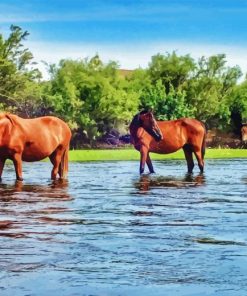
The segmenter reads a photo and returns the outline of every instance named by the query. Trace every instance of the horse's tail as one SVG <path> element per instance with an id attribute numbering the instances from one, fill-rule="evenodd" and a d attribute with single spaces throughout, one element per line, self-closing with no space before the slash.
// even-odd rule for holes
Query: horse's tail
<path id="1" fill-rule="evenodd" d="M 201 149 L 202 158 L 204 159 L 205 154 L 206 150 L 206 140 L 207 130 L 206 126 L 202 121 L 201 123 L 204 129 L 204 133 L 203 138 Z"/>
<path id="2" fill-rule="evenodd" d="M 66 179 L 68 174 L 68 157 L 69 147 L 67 147 L 64 152 L 61 160 L 60 166 L 61 170 L 61 174 L 60 178 L 62 179 Z"/>

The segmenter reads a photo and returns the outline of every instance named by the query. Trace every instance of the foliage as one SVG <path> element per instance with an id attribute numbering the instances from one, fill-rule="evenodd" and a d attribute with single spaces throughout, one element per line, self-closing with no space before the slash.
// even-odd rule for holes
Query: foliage
<path id="1" fill-rule="evenodd" d="M 237 82 L 242 74 L 239 67 L 225 67 L 226 62 L 225 55 L 220 53 L 220 55 L 212 56 L 208 58 L 203 57 L 199 59 L 196 71 L 195 71 L 193 76 L 188 80 L 184 86 L 184 90 L 186 91 L 186 101 L 195 108 L 195 117 L 199 118 L 208 122 L 208 124 L 212 123 L 212 126 L 218 126 L 228 124 L 230 119 L 230 108 L 229 99 L 233 94 Z"/>
<path id="2" fill-rule="evenodd" d="M 41 75 L 39 71 L 33 67 L 32 58 L 33 58 L 32 54 L 28 49 L 24 48 L 22 43 L 29 34 L 26 30 L 24 33 L 20 27 L 11 25 L 10 30 L 10 35 L 6 40 L 1 33 L 0 36 L 0 98 L 2 109 L 9 110 L 14 110 L 18 113 L 25 114 L 29 105 L 33 111 L 40 102 L 39 97 L 39 86 L 36 81 L 40 79 Z M 30 113 L 34 115 L 34 112 Z"/>
<path id="3" fill-rule="evenodd" d="M 56 70 L 51 81 L 50 95 L 49 99 L 53 108 L 55 113 L 59 115 L 69 122 L 72 128 L 76 129 L 80 128 L 90 141 L 114 128 L 122 124 L 127 124 L 131 119 L 133 115 L 138 109 L 138 94 L 134 91 L 128 88 L 128 81 L 120 77 L 118 73 L 117 64 L 112 62 L 104 65 L 97 55 L 89 60 L 86 59 L 78 61 L 64 60 L 60 62 L 59 66 Z"/>
<path id="4" fill-rule="evenodd" d="M 153 82 L 161 79 L 161 80 L 165 88 L 167 93 L 169 92 L 171 85 L 176 90 L 188 79 L 193 72 L 196 67 L 194 60 L 188 55 L 182 56 L 178 56 L 175 51 L 170 54 L 168 52 L 166 55 L 158 54 L 152 57 L 151 62 L 149 65 L 148 72 Z"/>
<path id="5" fill-rule="evenodd" d="M 152 109 L 158 119 L 164 120 L 175 119 L 181 117 L 193 117 L 206 122 L 209 127 L 215 127 L 227 130 L 231 129 L 238 132 L 243 121 L 247 121 L 247 80 L 237 84 L 242 74 L 238 66 L 232 67 L 227 66 L 226 56 L 222 54 L 199 58 L 197 62 L 189 55 L 179 56 L 176 52 L 154 55 L 146 69 L 140 68 L 125 75 L 116 62 L 103 63 L 99 56 L 77 60 L 62 60 L 56 65 L 48 65 L 50 76 L 49 81 L 42 81 L 40 72 L 36 69 L 32 53 L 23 45 L 29 33 L 16 26 L 12 25 L 6 38 L 0 33 L 0 109 L 14 112 L 25 117 L 32 117 L 51 114 L 62 118 L 67 121 L 74 132 L 74 136 L 79 135 L 80 140 L 86 140 L 92 144 L 97 139 L 114 129 L 127 134 L 129 123 L 134 115 L 142 109 Z"/>
<path id="6" fill-rule="evenodd" d="M 232 111 L 239 112 L 243 121 L 246 122 L 247 122 L 247 81 L 245 81 L 239 85 L 236 86 L 230 101 L 229 104 Z"/>
<path id="7" fill-rule="evenodd" d="M 161 79 L 153 80 L 149 73 L 146 71 L 137 70 L 132 77 L 132 84 L 139 93 L 139 97 L 140 103 L 139 102 L 140 109 L 152 109 L 157 118 L 161 120 L 168 120 L 175 119 L 183 117 L 189 117 L 194 115 L 194 107 L 190 108 L 186 102 L 185 98 L 186 92 L 179 89 L 175 89 L 171 82 L 168 88 L 166 88 Z"/>

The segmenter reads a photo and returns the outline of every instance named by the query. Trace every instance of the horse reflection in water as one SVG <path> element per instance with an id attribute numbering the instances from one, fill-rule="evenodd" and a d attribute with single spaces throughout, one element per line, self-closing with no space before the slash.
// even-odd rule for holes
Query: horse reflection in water
<path id="1" fill-rule="evenodd" d="M 179 188 L 194 187 L 204 185 L 206 180 L 204 175 L 199 173 L 196 177 L 191 174 L 186 174 L 184 178 L 180 179 L 179 178 L 165 177 L 160 176 L 156 177 L 154 177 L 150 175 L 141 175 L 139 180 L 135 185 L 136 188 L 142 193 L 148 192 L 150 189 L 155 188 L 169 188 L 167 187 Z"/>
<path id="2" fill-rule="evenodd" d="M 45 232 L 44 228 L 39 228 L 39 225 L 45 223 L 59 223 L 66 222 L 66 219 L 62 220 L 57 215 L 63 213 L 63 215 L 71 210 L 65 204 L 73 199 L 67 192 L 68 186 L 68 182 L 65 180 L 58 180 L 46 185 L 27 184 L 25 185 L 21 182 L 17 182 L 13 185 L 5 184 L 0 184 L 0 216 L 5 218 L 0 220 L 0 236 L 16 238 L 23 238 L 32 236 L 33 234 L 38 235 L 41 237 L 48 236 L 52 238 L 51 232 Z"/>
<path id="3" fill-rule="evenodd" d="M 18 202 L 24 202 L 31 203 L 37 201 L 43 201 L 49 198 L 56 198 L 57 200 L 61 199 L 66 200 L 71 198 L 67 192 L 68 181 L 64 179 L 59 179 L 61 180 L 56 180 L 46 185 L 30 184 L 24 184 L 20 182 L 16 182 L 12 185 L 0 183 L 0 203 L 4 201 L 10 201 L 14 200 Z M 36 197 L 40 199 L 36 201 Z"/>

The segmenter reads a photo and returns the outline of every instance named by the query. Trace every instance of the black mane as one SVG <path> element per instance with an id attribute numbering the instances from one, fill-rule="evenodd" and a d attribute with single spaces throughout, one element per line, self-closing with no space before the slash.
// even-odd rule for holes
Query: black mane
<path id="1" fill-rule="evenodd" d="M 140 127 L 140 118 L 139 117 L 140 113 L 139 113 L 135 115 L 132 120 L 130 126 L 139 127 Z"/>
<path id="2" fill-rule="evenodd" d="M 150 112 L 147 110 L 143 110 L 141 111 L 134 116 L 131 122 L 130 126 L 140 127 L 141 126 L 140 115 Z"/>

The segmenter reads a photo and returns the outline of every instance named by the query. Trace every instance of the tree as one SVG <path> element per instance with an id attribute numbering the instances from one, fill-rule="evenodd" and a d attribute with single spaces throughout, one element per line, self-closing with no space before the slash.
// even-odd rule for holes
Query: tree
<path id="1" fill-rule="evenodd" d="M 247 80 L 246 80 L 239 85 L 235 86 L 235 89 L 232 96 L 230 97 L 228 102 L 231 113 L 231 123 L 233 127 L 233 129 L 236 134 L 240 134 L 240 129 L 241 131 L 242 124 L 247 122 Z"/>
<path id="2" fill-rule="evenodd" d="M 17 112 L 26 114 L 28 117 L 28 111 L 27 106 L 35 105 L 34 101 L 39 90 L 38 80 L 41 78 L 41 74 L 37 69 L 33 68 L 33 62 L 32 64 L 33 55 L 28 49 L 23 46 L 22 42 L 26 39 L 29 34 L 27 31 L 23 31 L 20 27 L 12 25 L 10 28 L 10 34 L 6 40 L 3 36 L 4 35 L 0 34 L 0 100 L 2 109 L 14 110 Z"/>
<path id="3" fill-rule="evenodd" d="M 174 50 L 171 54 L 167 53 L 166 55 L 158 54 L 152 57 L 151 61 L 149 65 L 148 71 L 151 78 L 154 82 L 161 79 L 162 82 L 165 87 L 167 94 L 169 91 L 171 85 L 176 90 L 180 88 L 190 77 L 196 67 L 194 60 L 188 55 L 182 56 L 178 56 Z"/>
<path id="4" fill-rule="evenodd" d="M 55 113 L 59 115 L 69 122 L 70 126 L 75 130 L 82 132 L 86 135 L 90 142 L 112 129 L 128 123 L 138 108 L 138 94 L 129 87 L 129 82 L 125 79 L 119 76 L 117 63 L 111 62 L 104 64 L 97 55 L 91 59 L 86 59 L 78 61 L 66 60 L 62 60 L 57 68 L 52 66 L 52 78 L 48 97 L 47 98 L 52 106 Z"/>
<path id="5" fill-rule="evenodd" d="M 195 108 L 195 117 L 205 121 L 211 126 L 222 127 L 230 123 L 230 114 L 231 116 L 229 100 L 233 94 L 238 80 L 242 74 L 239 67 L 226 67 L 226 59 L 224 53 L 207 58 L 203 57 L 199 59 L 196 70 L 194 71 L 194 75 L 186 81 L 182 89 L 186 91 L 186 101 L 190 106 Z"/>
<path id="6" fill-rule="evenodd" d="M 153 63 L 147 71 L 138 69 L 140 70 L 135 71 L 131 78 L 132 80 L 132 85 L 139 94 L 139 109 L 152 109 L 156 117 L 161 120 L 165 120 L 176 119 L 182 117 L 190 117 L 194 115 L 194 108 L 190 108 L 186 100 L 186 92 L 180 89 L 182 85 L 175 87 L 172 83 L 173 79 L 167 79 L 165 84 L 164 84 L 161 76 L 160 79 L 156 70 L 155 80 L 153 75 L 154 65 Z M 155 63 L 160 59 L 163 61 L 165 58 L 158 55 Z M 170 60 L 180 60 L 173 52 L 173 58 Z M 166 60 L 166 66 L 169 64 Z M 175 71 L 173 76 L 175 78 Z M 180 75 L 181 82 L 182 79 Z"/>

